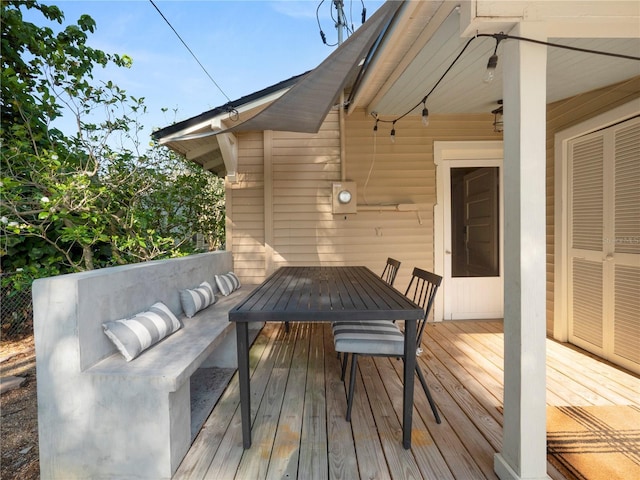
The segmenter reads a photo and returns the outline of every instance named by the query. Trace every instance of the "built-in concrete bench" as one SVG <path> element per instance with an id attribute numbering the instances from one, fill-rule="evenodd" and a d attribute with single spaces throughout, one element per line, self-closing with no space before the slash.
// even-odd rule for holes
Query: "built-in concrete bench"
<path id="1" fill-rule="evenodd" d="M 169 479 L 176 470 L 213 405 L 214 397 L 208 389 L 198 388 L 200 382 L 226 382 L 236 367 L 235 326 L 228 321 L 228 311 L 254 288 L 244 285 L 227 297 L 217 294 L 217 302 L 187 319 L 182 312 L 179 297 L 179 290 L 195 287 L 205 280 L 214 285 L 214 275 L 234 270 L 230 252 L 213 252 L 194 256 L 110 268 L 37 280 L 33 286 L 35 340 L 36 344 L 40 457 L 41 479 L 128 478 Z M 182 328 L 130 362 L 126 361 L 103 332 L 102 323 L 127 317 L 143 311 L 158 300 L 166 304 L 183 324 Z M 204 406 L 205 411 L 192 412 L 192 405 Z M 194 398 L 196 392 L 204 393 L 204 398 Z"/>

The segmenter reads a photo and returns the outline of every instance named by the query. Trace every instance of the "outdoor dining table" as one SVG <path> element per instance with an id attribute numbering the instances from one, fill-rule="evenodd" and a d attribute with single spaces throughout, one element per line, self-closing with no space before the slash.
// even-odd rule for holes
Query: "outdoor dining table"
<path id="1" fill-rule="evenodd" d="M 238 366 L 242 423 L 243 445 L 245 449 L 251 448 L 251 422 L 248 324 L 252 322 L 332 322 L 344 320 L 405 320 L 403 395 L 403 446 L 407 449 L 411 448 L 411 438 L 416 342 L 416 321 L 424 315 L 422 308 L 385 282 L 367 267 L 359 266 L 310 266 L 306 267 L 283 267 L 278 269 L 241 302 L 229 311 L 229 320 L 236 323 Z"/>

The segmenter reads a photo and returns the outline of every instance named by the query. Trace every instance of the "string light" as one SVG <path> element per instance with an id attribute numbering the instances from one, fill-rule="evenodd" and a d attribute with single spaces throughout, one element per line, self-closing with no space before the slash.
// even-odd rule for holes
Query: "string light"
<path id="1" fill-rule="evenodd" d="M 486 83 L 491 83 L 495 75 L 495 71 L 497 66 L 498 58 L 497 54 L 494 53 L 488 60 L 487 67 L 483 80 Z"/>
<path id="2" fill-rule="evenodd" d="M 506 39 L 529 42 L 547 46 L 580 52 L 613 57 L 629 60 L 640 61 L 640 57 L 610 52 L 587 49 L 554 43 L 522 37 L 505 34 L 502 32 L 494 34 L 479 34 L 469 39 L 453 61 L 428 93 L 423 98 L 420 102 L 412 107 L 404 113 L 392 120 L 382 120 L 372 113 L 376 120 L 376 124 L 375 131 L 379 121 L 385 122 L 393 124 L 391 132 L 391 141 L 395 142 L 395 123 L 408 115 L 422 104 L 422 121 L 424 126 L 428 125 L 428 110 L 426 107 L 426 101 L 443 80 L 472 42 L 478 38 L 485 37 L 490 37 L 496 39 L 496 44 L 494 52 L 488 60 L 487 67 L 483 80 L 488 83 L 494 78 L 498 60 L 497 49 L 500 42 Z"/>
<path id="3" fill-rule="evenodd" d="M 390 137 L 392 143 L 395 143 L 395 136 L 396 132 L 395 127 L 395 121 L 393 121 L 392 130 L 391 128 Z"/>
<path id="4" fill-rule="evenodd" d="M 498 59 L 497 50 L 500 42 L 504 37 L 504 35 L 498 34 L 494 38 L 496 39 L 496 43 L 493 54 L 490 57 L 487 64 L 487 68 L 483 78 L 484 83 L 491 83 L 495 75 L 496 67 L 497 67 Z"/>
<path id="5" fill-rule="evenodd" d="M 426 100 L 427 99 L 423 100 L 422 120 L 422 123 L 425 128 L 426 127 L 429 125 L 429 113 L 427 108 L 426 107 Z"/>

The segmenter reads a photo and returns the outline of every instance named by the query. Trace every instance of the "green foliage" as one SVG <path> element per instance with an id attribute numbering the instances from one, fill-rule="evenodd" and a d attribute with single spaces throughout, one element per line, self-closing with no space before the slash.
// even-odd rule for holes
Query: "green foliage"
<path id="1" fill-rule="evenodd" d="M 3 272 L 20 271 L 14 278 L 33 278 L 127 263 L 184 255 L 197 251 L 194 234 L 204 235 L 212 249 L 224 244 L 224 186 L 221 180 L 157 144 L 142 152 L 139 136 L 142 128 L 140 118 L 146 111 L 144 99 L 132 97 L 112 82 L 95 82 L 92 69 L 112 64 L 122 67 L 131 66 L 131 57 L 107 54 L 87 45 L 88 34 L 96 30 L 95 22 L 87 15 L 56 33 L 53 28 L 37 26 L 22 19 L 22 9 L 35 9 L 53 24 L 61 25 L 64 17 L 58 7 L 42 5 L 35 1 L 2 1 L 2 58 L 1 179 L 0 226 L 3 238 L 0 250 Z M 51 125 L 62 114 L 75 116 L 77 132 L 68 136 Z"/>

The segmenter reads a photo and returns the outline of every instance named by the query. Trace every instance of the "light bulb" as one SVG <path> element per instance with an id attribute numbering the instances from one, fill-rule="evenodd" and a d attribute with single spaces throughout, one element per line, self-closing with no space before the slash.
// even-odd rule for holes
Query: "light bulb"
<path id="1" fill-rule="evenodd" d="M 395 132 L 395 128 L 396 127 L 392 128 L 390 135 L 391 142 L 394 143 L 395 143 L 395 136 L 396 130 Z"/>
<path id="2" fill-rule="evenodd" d="M 487 64 L 487 68 L 483 78 L 484 83 L 489 83 L 493 80 L 498 61 L 498 56 L 494 53 L 489 59 Z"/>
<path id="3" fill-rule="evenodd" d="M 424 127 L 428 126 L 429 124 L 429 113 L 427 108 L 425 106 L 422 111 L 422 123 Z"/>

